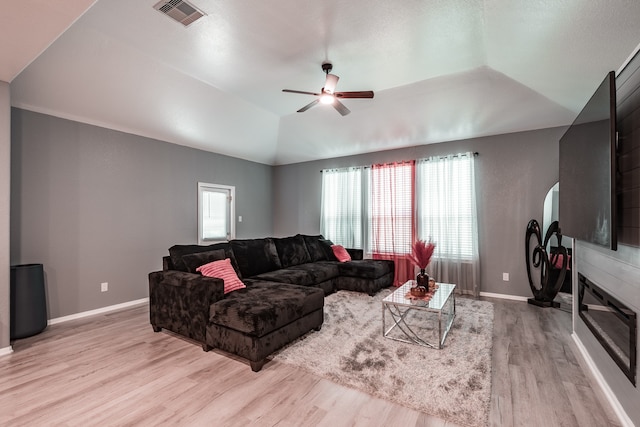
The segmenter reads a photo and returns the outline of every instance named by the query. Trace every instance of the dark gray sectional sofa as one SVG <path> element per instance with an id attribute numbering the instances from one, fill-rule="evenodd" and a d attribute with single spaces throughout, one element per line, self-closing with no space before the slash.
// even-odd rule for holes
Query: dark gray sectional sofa
<path id="1" fill-rule="evenodd" d="M 319 330 L 323 322 L 324 296 L 340 289 L 363 292 L 372 295 L 393 283 L 394 265 L 392 261 L 363 259 L 363 250 L 348 249 L 353 261 L 342 263 L 337 261 L 330 247 L 331 242 L 320 236 L 299 235 L 281 238 L 241 239 L 207 246 L 193 245 L 175 245 L 169 249 L 169 256 L 163 257 L 163 271 L 149 273 L 150 321 L 154 331 L 159 332 L 163 328 L 200 342 L 205 351 L 215 348 L 234 354 L 249 360 L 252 370 L 259 372 L 268 355 L 313 329 Z M 224 282 L 218 278 L 204 277 L 194 271 L 199 266 L 221 258 L 228 258 L 246 287 L 224 295 Z"/>

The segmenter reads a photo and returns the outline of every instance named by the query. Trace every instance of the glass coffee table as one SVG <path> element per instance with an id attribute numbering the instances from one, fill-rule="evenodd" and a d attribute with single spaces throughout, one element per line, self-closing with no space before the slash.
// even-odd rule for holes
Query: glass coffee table
<path id="1" fill-rule="evenodd" d="M 395 340 L 439 349 L 443 348 L 445 340 L 455 317 L 455 284 L 438 283 L 438 288 L 429 302 L 419 299 L 411 299 L 406 297 L 415 281 L 410 280 L 382 300 L 382 322 L 383 336 Z M 387 314 L 390 315 L 391 325 L 387 329 Z"/>

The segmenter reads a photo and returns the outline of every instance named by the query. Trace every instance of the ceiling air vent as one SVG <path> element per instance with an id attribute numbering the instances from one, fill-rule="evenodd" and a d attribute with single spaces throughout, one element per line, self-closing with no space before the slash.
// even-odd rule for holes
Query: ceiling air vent
<path id="1" fill-rule="evenodd" d="M 174 20 L 179 22 L 185 26 L 189 25 L 205 15 L 203 12 L 199 11 L 196 7 L 185 1 L 181 0 L 162 0 L 155 4 L 153 8 L 166 15 Z"/>

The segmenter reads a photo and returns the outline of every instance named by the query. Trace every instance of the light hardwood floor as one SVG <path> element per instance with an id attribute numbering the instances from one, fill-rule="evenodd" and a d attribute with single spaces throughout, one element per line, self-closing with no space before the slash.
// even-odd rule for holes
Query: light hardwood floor
<path id="1" fill-rule="evenodd" d="M 246 362 L 212 351 L 205 354 L 199 345 L 167 332 L 154 333 L 149 323 L 147 305 L 49 326 L 42 334 L 13 342 L 14 354 L 0 358 L 0 426 L 171 425 L 218 426 L 453 426 L 447 422 L 330 382 L 277 362 L 269 362 L 260 373 L 253 373 Z M 490 426 L 615 426 L 619 425 L 598 387 L 586 371 L 570 336 L 571 314 L 559 310 L 537 308 L 521 302 L 494 300 L 495 312 L 491 406 L 489 420 Z"/>

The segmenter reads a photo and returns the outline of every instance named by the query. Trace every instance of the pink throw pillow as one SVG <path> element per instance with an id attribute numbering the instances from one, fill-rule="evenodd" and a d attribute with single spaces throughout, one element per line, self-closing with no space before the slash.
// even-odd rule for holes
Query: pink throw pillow
<path id="1" fill-rule="evenodd" d="M 207 277 L 213 277 L 223 279 L 224 283 L 224 293 L 226 294 L 232 291 L 246 287 L 244 283 L 240 280 L 232 266 L 229 258 L 212 262 L 203 265 L 197 268 L 196 271 Z"/>
<path id="2" fill-rule="evenodd" d="M 339 245 L 332 245 L 331 247 L 336 258 L 341 262 L 346 262 L 351 261 L 351 258 L 348 252 L 343 246 Z"/>

